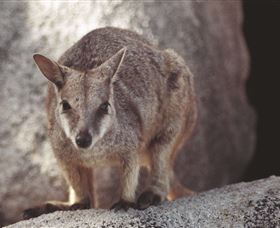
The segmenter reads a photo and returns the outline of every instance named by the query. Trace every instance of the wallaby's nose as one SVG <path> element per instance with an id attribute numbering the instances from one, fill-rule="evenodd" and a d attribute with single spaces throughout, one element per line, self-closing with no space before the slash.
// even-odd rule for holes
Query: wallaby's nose
<path id="1" fill-rule="evenodd" d="M 75 139 L 76 141 L 77 146 L 81 148 L 86 148 L 90 146 L 92 141 L 92 137 L 88 131 L 87 129 L 86 131 L 82 131 L 77 135 Z"/>

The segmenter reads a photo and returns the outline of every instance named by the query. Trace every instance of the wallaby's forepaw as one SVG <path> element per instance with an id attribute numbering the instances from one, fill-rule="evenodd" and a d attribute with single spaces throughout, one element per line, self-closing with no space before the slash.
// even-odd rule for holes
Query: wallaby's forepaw
<path id="1" fill-rule="evenodd" d="M 147 208 L 152 205 L 156 205 L 160 203 L 162 201 L 161 196 L 157 194 L 150 190 L 143 192 L 139 197 L 137 201 L 137 209 L 142 210 L 146 209 Z"/>
<path id="2" fill-rule="evenodd" d="M 89 209 L 91 208 L 90 203 L 90 201 L 86 201 L 86 202 L 75 203 L 70 206 L 69 209 L 70 210 L 78 210 Z"/>
<path id="3" fill-rule="evenodd" d="M 123 210 L 127 211 L 130 208 L 134 208 L 136 207 L 135 203 L 126 201 L 122 199 L 120 200 L 111 207 L 111 211 L 112 209 L 116 211 Z"/>
<path id="4" fill-rule="evenodd" d="M 54 212 L 55 211 L 61 210 L 61 208 L 55 205 L 50 203 L 46 203 L 46 204 L 39 206 L 31 208 L 24 210 L 23 215 L 23 219 L 28 219 L 40 216 L 40 215 Z"/>

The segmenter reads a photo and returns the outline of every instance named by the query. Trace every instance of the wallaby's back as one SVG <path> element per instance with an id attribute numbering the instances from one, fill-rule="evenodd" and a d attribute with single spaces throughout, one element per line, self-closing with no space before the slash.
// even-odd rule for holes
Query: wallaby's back
<path id="1" fill-rule="evenodd" d="M 98 66 L 108 59 L 123 47 L 128 46 L 133 46 L 135 47 L 143 45 L 151 45 L 151 43 L 136 33 L 128 30 L 110 27 L 107 27 L 94 30 L 83 37 L 63 54 L 60 58 L 58 62 L 66 66 L 75 68 L 79 70 L 88 70 L 94 68 Z"/>

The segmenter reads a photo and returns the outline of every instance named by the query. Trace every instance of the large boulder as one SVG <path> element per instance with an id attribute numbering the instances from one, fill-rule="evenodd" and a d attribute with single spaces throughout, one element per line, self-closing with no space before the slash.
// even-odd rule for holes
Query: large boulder
<path id="1" fill-rule="evenodd" d="M 224 187 L 220 189 L 211 190 L 192 197 L 184 198 L 171 202 L 165 202 L 156 207 L 151 207 L 143 211 L 139 211 L 131 209 L 126 212 L 122 211 L 118 212 L 96 209 L 71 212 L 56 212 L 52 214 L 43 215 L 35 219 L 32 219 L 9 226 L 9 228 L 20 228 L 47 227 L 58 228 L 63 227 L 67 228 L 78 227 L 82 228 L 91 227 L 100 228 L 107 227 L 118 228 L 127 227 L 131 228 L 148 227 L 174 228 L 185 227 L 185 228 L 192 227 L 280 227 L 280 177 L 271 177 L 269 178 L 249 183 L 241 183 Z"/>
<path id="2" fill-rule="evenodd" d="M 171 2 L 159 1 L 140 2 L 122 1 L 101 1 L 69 3 L 48 1 L 10 2 L 5 1 L 0 3 L 0 108 L 0 173 L 0 226 L 9 222 L 19 220 L 21 210 L 50 199 L 66 199 L 66 188 L 52 154 L 46 135 L 46 118 L 44 108 L 44 99 L 46 88 L 46 80 L 39 74 L 32 60 L 32 53 L 40 52 L 56 59 L 69 47 L 83 35 L 96 28 L 108 25 L 132 29 L 157 43 L 163 48 L 173 48 L 184 57 L 195 77 L 199 114 L 198 122 L 194 135 L 185 145 L 178 159 L 176 170 L 181 181 L 193 190 L 203 190 L 237 181 L 251 158 L 254 146 L 254 114 L 248 104 L 245 92 L 245 83 L 247 76 L 249 59 L 242 32 L 242 10 L 240 1 L 206 2 L 178 1 Z M 110 172 L 98 172 L 107 175 L 103 179 L 110 179 Z"/>

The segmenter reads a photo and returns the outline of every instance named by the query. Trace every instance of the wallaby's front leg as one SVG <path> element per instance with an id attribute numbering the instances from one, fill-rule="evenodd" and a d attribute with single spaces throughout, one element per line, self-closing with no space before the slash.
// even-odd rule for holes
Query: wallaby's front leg
<path id="1" fill-rule="evenodd" d="M 121 182 L 122 189 L 121 190 L 121 199 L 110 208 L 115 209 L 117 210 L 122 209 L 126 210 L 131 207 L 135 207 L 136 206 L 135 201 L 136 203 L 136 191 L 138 183 L 139 172 L 140 168 L 138 155 L 134 155 L 134 157 L 126 158 L 123 161 L 122 165 Z"/>
<path id="2" fill-rule="evenodd" d="M 93 191 L 93 176 L 92 169 L 82 167 L 71 164 L 60 164 L 64 175 L 67 181 L 70 186 L 69 195 L 69 202 L 51 201 L 47 202 L 43 205 L 28 209 L 24 211 L 23 215 L 24 219 L 27 219 L 39 216 L 39 215 L 61 210 L 69 210 L 86 209 L 94 206 Z"/>
<path id="3" fill-rule="evenodd" d="M 90 168 L 67 164 L 66 166 L 61 166 L 63 170 L 65 178 L 69 185 L 69 201 L 68 201 L 72 208 L 76 208 L 78 209 L 94 207 L 94 203 L 93 174 L 93 170 Z"/>
<path id="4" fill-rule="evenodd" d="M 150 185 L 139 197 L 137 201 L 137 209 L 145 209 L 151 205 L 155 205 L 164 200 L 166 197 L 170 187 L 170 182 L 171 164 L 170 159 L 172 152 L 174 148 L 176 137 L 167 131 L 160 134 L 152 141 L 148 149 L 148 152 L 150 160 L 150 171 L 151 181 Z"/>

